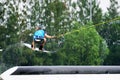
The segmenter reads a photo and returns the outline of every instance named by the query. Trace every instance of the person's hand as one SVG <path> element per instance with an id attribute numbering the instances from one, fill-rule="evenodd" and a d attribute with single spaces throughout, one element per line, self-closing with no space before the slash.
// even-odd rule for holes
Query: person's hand
<path id="1" fill-rule="evenodd" d="M 32 46 L 32 50 L 35 50 L 34 46 L 33 48 Z"/>
<path id="2" fill-rule="evenodd" d="M 57 36 L 57 38 L 63 37 L 64 35 L 65 34 L 60 34 L 62 35 Z"/>
<path id="3" fill-rule="evenodd" d="M 58 38 L 55 36 L 51 36 L 51 38 Z"/>

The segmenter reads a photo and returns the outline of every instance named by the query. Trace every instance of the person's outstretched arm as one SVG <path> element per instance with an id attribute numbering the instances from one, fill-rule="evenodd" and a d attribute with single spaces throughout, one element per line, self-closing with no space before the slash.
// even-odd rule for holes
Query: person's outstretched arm
<path id="1" fill-rule="evenodd" d="M 46 39 L 47 38 L 51 38 L 49 39 L 53 38 L 56 38 L 56 36 L 52 36 L 45 34 Z"/>

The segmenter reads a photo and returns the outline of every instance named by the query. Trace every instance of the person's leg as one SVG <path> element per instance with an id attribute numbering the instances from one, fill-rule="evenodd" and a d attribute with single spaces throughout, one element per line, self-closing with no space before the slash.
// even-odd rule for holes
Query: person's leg
<path id="1" fill-rule="evenodd" d="M 33 40 L 31 46 L 32 50 L 34 50 L 35 46 L 35 42 Z"/>
<path id="2" fill-rule="evenodd" d="M 46 38 L 44 38 L 44 40 L 42 44 L 43 48 L 46 42 Z"/>
<path id="3" fill-rule="evenodd" d="M 39 49 L 42 50 L 43 50 L 44 46 L 46 42 L 46 38 L 45 38 L 41 41 Z"/>

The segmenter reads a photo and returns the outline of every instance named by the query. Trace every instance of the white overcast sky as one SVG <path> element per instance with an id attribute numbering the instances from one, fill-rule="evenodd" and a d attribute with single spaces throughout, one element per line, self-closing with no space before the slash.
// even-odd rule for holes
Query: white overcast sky
<path id="1" fill-rule="evenodd" d="M 110 0 L 95 0 L 99 2 L 100 2 L 100 6 L 102 9 L 104 14 L 107 10 L 107 7 L 111 6 L 110 5 Z M 118 3 L 120 7 L 120 0 L 116 0 Z M 78 0 L 74 0 L 72 1 L 76 1 Z M 119 10 L 120 12 L 120 9 Z"/>
<path id="2" fill-rule="evenodd" d="M 106 12 L 107 11 L 107 7 L 111 6 L 110 5 L 110 0 L 97 0 L 100 1 L 100 7 L 102 8 L 103 12 Z M 119 7 L 120 5 L 120 0 L 115 0 L 118 1 Z M 120 12 L 120 9 L 119 10 Z"/>

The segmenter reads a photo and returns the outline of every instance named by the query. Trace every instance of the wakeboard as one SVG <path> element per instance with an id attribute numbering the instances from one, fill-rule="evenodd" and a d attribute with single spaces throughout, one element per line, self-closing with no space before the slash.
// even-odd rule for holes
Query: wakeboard
<path id="1" fill-rule="evenodd" d="M 40 48 L 36 47 L 35 46 L 34 51 L 38 51 L 48 53 L 55 53 L 57 51 L 52 51 L 44 50 L 40 50 L 38 49 Z M 25 43 L 22 44 L 28 48 L 32 49 L 31 46 L 31 44 Z"/>

